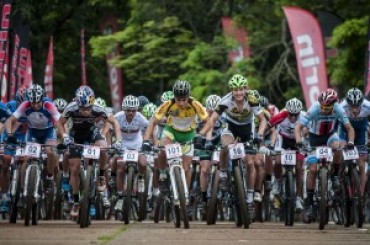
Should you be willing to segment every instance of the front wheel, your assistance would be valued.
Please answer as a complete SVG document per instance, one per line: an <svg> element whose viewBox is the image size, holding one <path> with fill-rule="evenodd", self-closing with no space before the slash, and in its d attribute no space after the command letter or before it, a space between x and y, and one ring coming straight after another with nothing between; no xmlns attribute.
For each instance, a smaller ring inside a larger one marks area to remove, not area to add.
<svg viewBox="0 0 370 245"><path fill-rule="evenodd" d="M130 215L132 207L132 197L133 183L134 171L134 167L132 166L128 166L127 178L126 193L125 201L123 205L123 219L125 224L129 224L130 219Z"/></svg>
<svg viewBox="0 0 370 245"><path fill-rule="evenodd" d="M90 206L89 203L90 199L91 177L92 172L92 168L89 164L86 169L86 175L84 181L83 196L80 211L80 228L83 228L88 227L89 223L89 218L90 220L89 214L89 210Z"/></svg>
<svg viewBox="0 0 370 245"><path fill-rule="evenodd" d="M288 171L286 172L285 187L286 198L285 201L285 225L288 226L292 226L294 225L295 211L295 197L294 180L293 173L292 171Z"/></svg>
<svg viewBox="0 0 370 245"><path fill-rule="evenodd" d="M234 169L234 173L236 184L238 201L241 217L244 229L248 229L249 228L250 220L248 212L248 208L245 200L246 200L245 196L243 179L241 173L239 166L235 166Z"/></svg>
<svg viewBox="0 0 370 245"><path fill-rule="evenodd" d="M353 196L351 202L351 211L354 217L354 221L356 225L357 228L362 228L363 224L363 209L361 196L360 187L360 183L359 174L357 170L356 169L352 169L351 174L351 184L352 194Z"/></svg>
<svg viewBox="0 0 370 245"><path fill-rule="evenodd" d="M328 176L328 171L326 168L322 168L320 169L319 178L319 192L320 196L319 205L319 229L322 230L323 230L327 222L327 200Z"/></svg>
<svg viewBox="0 0 370 245"><path fill-rule="evenodd" d="M175 179L178 192L179 196L180 206L180 210L183 217L184 227L185 229L189 229L189 218L187 213L186 204L185 189L182 180L181 175L180 168L176 167L174 170L175 175Z"/></svg>
<svg viewBox="0 0 370 245"><path fill-rule="evenodd" d="M217 215L217 197L219 181L219 174L220 174L218 170L215 170L212 177L211 190L211 195L208 203L207 218L207 225L211 225L216 223Z"/></svg>
<svg viewBox="0 0 370 245"><path fill-rule="evenodd" d="M36 200L34 200L34 194L36 186L37 170L37 165L30 166L27 187L26 205L25 214L25 226L29 226L30 221L31 219L31 215L33 208L33 204L36 203Z"/></svg>

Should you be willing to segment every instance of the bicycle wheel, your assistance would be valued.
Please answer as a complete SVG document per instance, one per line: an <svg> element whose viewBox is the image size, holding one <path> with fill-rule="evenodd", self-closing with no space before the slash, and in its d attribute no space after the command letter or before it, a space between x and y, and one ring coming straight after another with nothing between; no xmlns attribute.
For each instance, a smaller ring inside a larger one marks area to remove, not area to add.
<svg viewBox="0 0 370 245"><path fill-rule="evenodd" d="M127 176L126 193L125 201L123 207L123 219L125 224L129 224L130 218L130 214L132 207L132 196L134 171L134 167L132 166L128 166Z"/></svg>
<svg viewBox="0 0 370 245"><path fill-rule="evenodd" d="M144 180L145 186L144 192L138 194L139 196L139 208L138 221L142 221L146 219L147 213L147 202L148 196L149 178L149 173L147 172Z"/></svg>
<svg viewBox="0 0 370 245"><path fill-rule="evenodd" d="M245 201L246 200L245 198L244 185L241 173L239 166L235 166L234 169L234 175L236 183L238 201L241 217L237 217L240 218L242 221L244 229L248 229L249 227L250 220L249 219L248 209L247 205Z"/></svg>
<svg viewBox="0 0 370 245"><path fill-rule="evenodd" d="M105 220L105 209L103 204L102 195L103 194L97 194L95 198L95 203L96 215L96 219L99 220Z"/></svg>
<svg viewBox="0 0 370 245"><path fill-rule="evenodd" d="M319 178L319 192L320 196L319 205L319 229L322 230L323 230L327 222L327 195L328 181L327 176L328 178L328 170L324 167L320 169Z"/></svg>
<svg viewBox="0 0 370 245"><path fill-rule="evenodd" d="M161 192L160 192L156 200L156 204L154 206L154 218L153 216L154 223L158 223L160 219L160 213L162 206L164 209L164 194Z"/></svg>
<svg viewBox="0 0 370 245"><path fill-rule="evenodd" d="M180 210L182 214L183 218L184 226L185 229L189 229L189 218L187 212L186 205L185 188L184 188L181 176L180 168L176 167L174 170L176 184L179 196L180 206Z"/></svg>
<svg viewBox="0 0 370 245"><path fill-rule="evenodd" d="M30 166L29 177L28 175L27 192L26 200L25 219L25 226L29 226L30 221L31 217L34 195L34 194L36 183L37 169L37 165L33 165L35 166Z"/></svg>
<svg viewBox="0 0 370 245"><path fill-rule="evenodd" d="M285 225L288 226L292 226L294 225L295 211L295 199L294 180L293 173L292 171L288 171L286 172L285 183L285 192L286 196L285 201Z"/></svg>
<svg viewBox="0 0 370 245"><path fill-rule="evenodd" d="M89 223L89 205L91 182L92 169L91 165L88 165L86 169L86 175L84 180L83 195L80 211L79 213L80 217L80 228L84 228L88 227Z"/></svg>
<svg viewBox="0 0 370 245"><path fill-rule="evenodd" d="M362 228L363 224L363 209L361 196L360 187L360 183L359 174L357 170L358 169L353 168L351 171L351 180L350 178L351 184L352 195L351 206L351 211L353 215L355 224L357 228Z"/></svg>
<svg viewBox="0 0 370 245"><path fill-rule="evenodd" d="M13 182L12 180L12 184L16 185L14 187L13 185L10 189L15 191L14 195L11 196L9 215L9 222L12 223L16 223L17 218L18 214L18 207L17 207L21 194L21 181L20 170L18 169L12 174L15 174L15 176L13 177L17 179Z"/></svg>
<svg viewBox="0 0 370 245"><path fill-rule="evenodd" d="M211 195L208 203L207 218L207 225L211 225L216 223L217 215L217 197L219 181L219 171L217 170L213 172L211 187L212 187L211 191Z"/></svg>

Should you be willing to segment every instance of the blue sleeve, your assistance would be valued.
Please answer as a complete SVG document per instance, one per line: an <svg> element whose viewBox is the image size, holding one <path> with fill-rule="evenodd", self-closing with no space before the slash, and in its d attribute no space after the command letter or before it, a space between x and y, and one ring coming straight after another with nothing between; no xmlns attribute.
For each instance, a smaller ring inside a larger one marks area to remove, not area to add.
<svg viewBox="0 0 370 245"><path fill-rule="evenodd" d="M343 124L350 123L349 119L347 115L347 114L344 109L339 103L335 103L334 106L334 111L337 117L339 122Z"/></svg>
<svg viewBox="0 0 370 245"><path fill-rule="evenodd" d="M300 122L303 126L308 127L308 123L314 118L318 115L319 111L319 108L317 104L315 102L303 116L299 117L299 124Z"/></svg>

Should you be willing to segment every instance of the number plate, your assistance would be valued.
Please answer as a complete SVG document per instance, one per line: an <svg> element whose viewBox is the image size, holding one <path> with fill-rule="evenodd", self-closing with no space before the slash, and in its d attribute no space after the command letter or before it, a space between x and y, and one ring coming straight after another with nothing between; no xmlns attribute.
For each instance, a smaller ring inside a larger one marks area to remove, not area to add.
<svg viewBox="0 0 370 245"><path fill-rule="evenodd" d="M100 148L98 146L94 146L86 145L84 147L83 154L84 158L89 159L99 159L100 155Z"/></svg>
<svg viewBox="0 0 370 245"><path fill-rule="evenodd" d="M343 156L344 160L355 160L359 159L359 155L358 150L356 147L352 150L348 150L348 149L343 150Z"/></svg>
<svg viewBox="0 0 370 245"><path fill-rule="evenodd" d="M212 157L212 161L217 162L221 161L220 160L220 151L217 150L213 152Z"/></svg>
<svg viewBox="0 0 370 245"><path fill-rule="evenodd" d="M21 157L25 156L25 149L23 148L20 148L16 149L16 155L17 157Z"/></svg>
<svg viewBox="0 0 370 245"><path fill-rule="evenodd" d="M316 157L319 159L330 159L332 156L332 149L329 147L317 147L316 150Z"/></svg>
<svg viewBox="0 0 370 245"><path fill-rule="evenodd" d="M281 164L284 165L296 165L296 152L294 151L283 151L281 155Z"/></svg>
<svg viewBox="0 0 370 245"><path fill-rule="evenodd" d="M167 159L172 159L177 158L182 156L182 152L181 147L179 144L168 144L170 145L165 145L165 147L166 155Z"/></svg>
<svg viewBox="0 0 370 245"><path fill-rule="evenodd" d="M244 145L241 143L237 143L239 144L230 145L229 148L229 155L230 159L234 160L236 159L240 159L244 157L245 156Z"/></svg>
<svg viewBox="0 0 370 245"><path fill-rule="evenodd" d="M123 161L125 162L129 161L130 162L138 162L138 151L132 150L126 150L123 155Z"/></svg>
<svg viewBox="0 0 370 245"><path fill-rule="evenodd" d="M41 150L41 145L36 143L27 143L26 146L25 151L25 155L29 157L36 158L38 158L40 156Z"/></svg>

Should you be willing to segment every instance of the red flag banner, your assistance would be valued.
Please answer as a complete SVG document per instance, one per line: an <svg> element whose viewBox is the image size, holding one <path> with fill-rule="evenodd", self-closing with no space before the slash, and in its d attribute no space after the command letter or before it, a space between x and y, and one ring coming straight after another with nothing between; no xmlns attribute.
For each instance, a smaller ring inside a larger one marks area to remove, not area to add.
<svg viewBox="0 0 370 245"><path fill-rule="evenodd" d="M85 58L85 40L84 29L81 29L81 34L80 32L81 40L81 67L82 81L82 85L87 85L86 69Z"/></svg>
<svg viewBox="0 0 370 245"><path fill-rule="evenodd" d="M44 89L47 97L48 97L51 99L53 99L53 67L54 63L53 44L53 37L50 37L49 44L48 55L47 57L45 70L44 77Z"/></svg>
<svg viewBox="0 0 370 245"><path fill-rule="evenodd" d="M115 50L111 53L106 56L108 70L110 86L112 106L115 112L121 111L121 107L123 92L123 85L122 70L116 67L109 63L112 58L118 56L120 53L118 45ZM118 30L117 19L111 16L102 23L100 27L103 34L108 35L113 33Z"/></svg>
<svg viewBox="0 0 370 245"><path fill-rule="evenodd" d="M295 49L296 56L299 75L302 88L307 108L308 108L315 102L316 102L321 91L327 89L328 83L326 69L324 48L324 44L320 27L315 17L307 11L296 7L283 7L284 12L287 19Z"/></svg>
<svg viewBox="0 0 370 245"><path fill-rule="evenodd" d="M221 22L222 20L222 25L224 32L224 34L228 37L235 39L238 44L237 48L229 52L229 59L231 63L234 63L239 61L250 56L250 52L249 48L247 44L247 32L244 30L238 27L235 22L233 22L231 18L227 17L222 17Z"/></svg>
<svg viewBox="0 0 370 245"><path fill-rule="evenodd" d="M5 103L8 99L8 92L7 94L8 87L7 80L8 82L8 77L9 55L9 34L10 22L11 4L11 0L4 0L0 2L2 3L1 7L1 11L0 16L1 14L0 35L0 73L1 87L0 85L1 91L1 100Z"/></svg>
<svg viewBox="0 0 370 245"><path fill-rule="evenodd" d="M366 58L365 63L366 61L365 72L365 95L367 99L370 99L370 18L369 16L368 23L368 36L367 38L368 44L366 52Z"/></svg>
<svg viewBox="0 0 370 245"><path fill-rule="evenodd" d="M32 64L31 55L31 51L29 51L27 55L26 72L25 76L25 80L24 84L26 88L30 87L30 84L31 86L33 80L32 77Z"/></svg>

